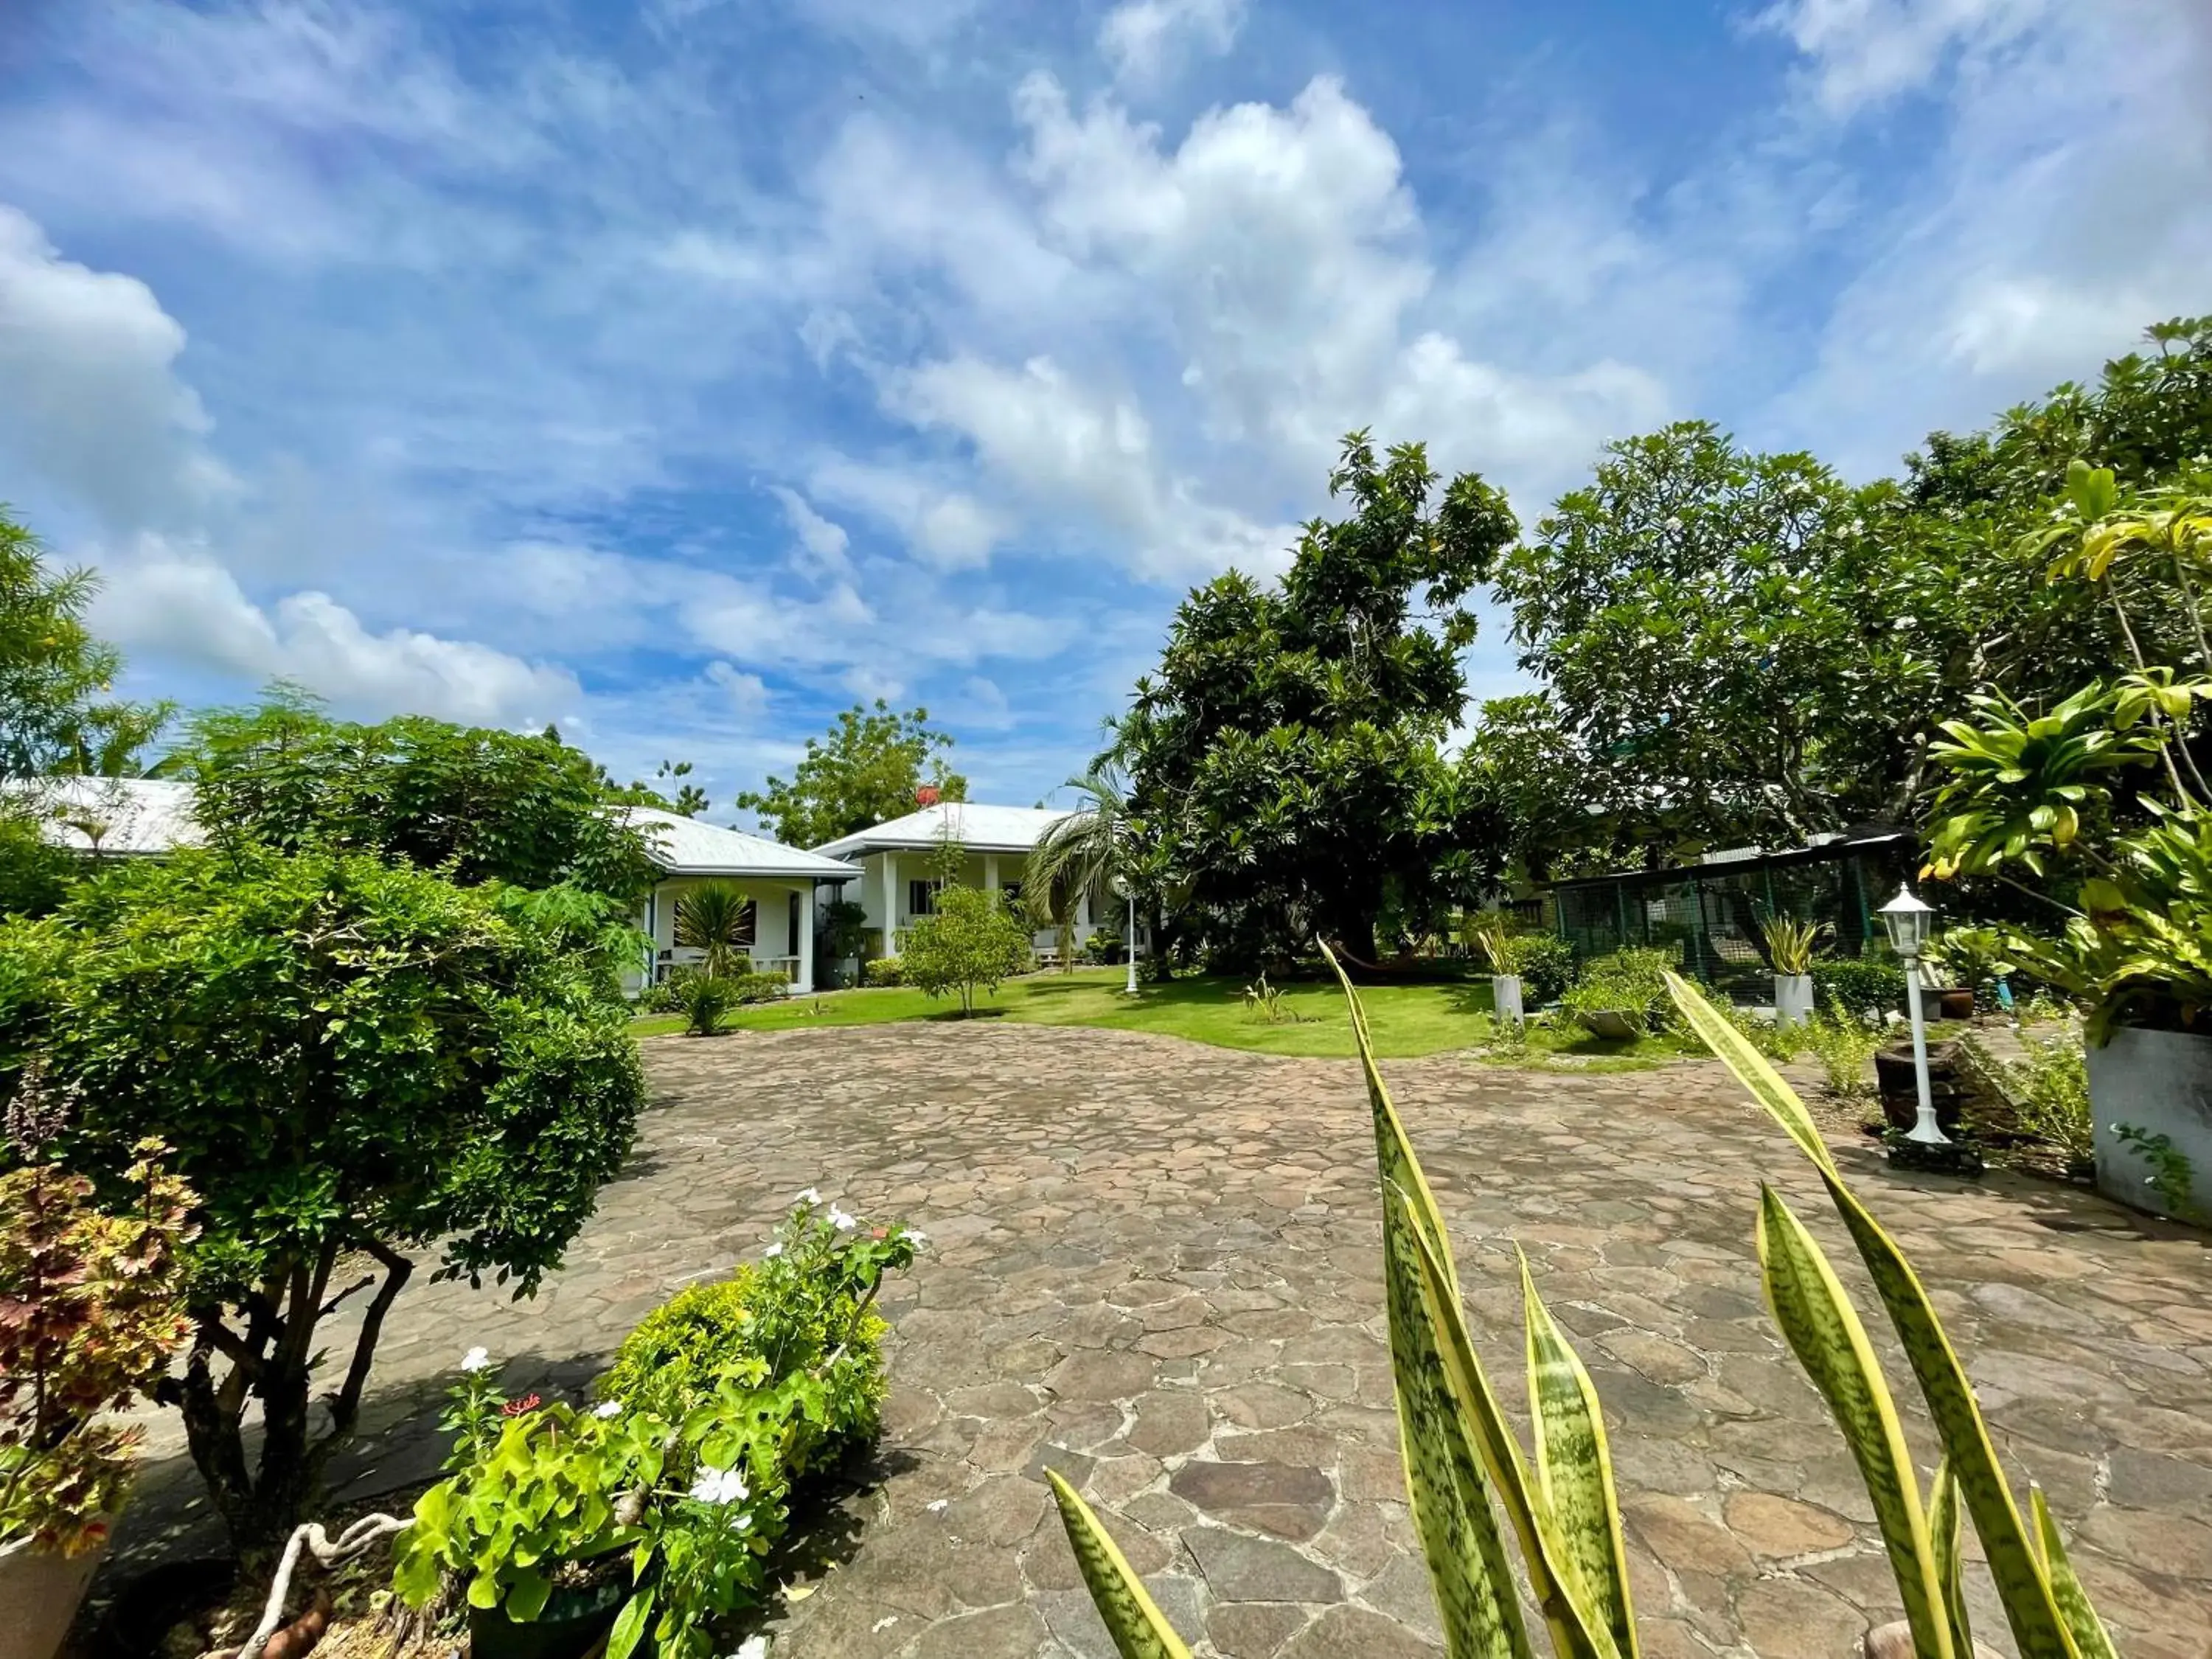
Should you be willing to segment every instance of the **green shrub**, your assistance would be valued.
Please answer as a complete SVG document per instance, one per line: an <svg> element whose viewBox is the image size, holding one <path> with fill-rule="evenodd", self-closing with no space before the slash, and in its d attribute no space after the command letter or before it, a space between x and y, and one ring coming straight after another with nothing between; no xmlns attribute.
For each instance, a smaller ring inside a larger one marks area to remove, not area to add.
<svg viewBox="0 0 2212 1659"><path fill-rule="evenodd" d="M1763 1017L1747 1009L1717 1003L1717 1009L1765 1059L1781 1063L1794 1060L1809 1043L1802 1024L1783 1023L1779 1018Z"/></svg>
<svg viewBox="0 0 2212 1659"><path fill-rule="evenodd" d="M1568 940L1551 933L1532 933L1522 936L1520 975L1523 982L1524 1004L1534 1009L1559 1000L1574 981L1577 955Z"/></svg>
<svg viewBox="0 0 2212 1659"><path fill-rule="evenodd" d="M1124 940L1119 929L1100 926L1085 940L1079 953L1085 963L1096 966L1120 965L1124 958Z"/></svg>
<svg viewBox="0 0 2212 1659"><path fill-rule="evenodd" d="M1887 1039L1885 1030L1850 1011L1839 997L1831 996L1826 1011L1816 1012L1803 1026L1806 1043L1823 1067L1826 1085L1831 1093L1847 1100L1870 1098L1875 1091L1869 1065Z"/></svg>
<svg viewBox="0 0 2212 1659"><path fill-rule="evenodd" d="M732 981L698 972L674 982L678 1006L687 1018L687 1034L696 1036L714 1035L720 1030L722 1019L738 1002Z"/></svg>
<svg viewBox="0 0 2212 1659"><path fill-rule="evenodd" d="M1961 1050L1971 1069L2002 1098L2012 1122L2006 1127L2081 1160L2093 1155L2092 1115L2087 1074L2084 1036L2079 1018L2068 1018L2048 1036L2021 1032L2022 1057L2015 1060L1998 1057L1975 1035L1960 1039Z"/></svg>
<svg viewBox="0 0 2212 1659"><path fill-rule="evenodd" d="M1814 962L1811 969L1816 999L1820 1007L1839 1003L1850 1016L1863 1021L1879 1021L1893 1012L1905 1013L1905 974L1897 962L1870 957Z"/></svg>
<svg viewBox="0 0 2212 1659"><path fill-rule="evenodd" d="M781 1001L787 996L792 981L787 975L781 971L746 972L730 980L733 1000L738 1006L752 1006Z"/></svg>
<svg viewBox="0 0 2212 1659"><path fill-rule="evenodd" d="M917 921L908 931L902 957L907 982L932 996L957 994L963 1014L973 1012L973 998L978 988L994 991L1002 980L1027 969L1032 958L1028 932L993 893L958 885L949 885L939 890L936 911Z"/></svg>
<svg viewBox="0 0 2212 1659"><path fill-rule="evenodd" d="M1670 950L1657 948L1629 948L1589 960L1561 999L1562 1006L1571 1015L1613 1011L1624 1014L1641 1030L1650 1033L1666 1029L1674 1018L1674 1005L1665 979L1677 960Z"/></svg>
<svg viewBox="0 0 2212 1659"><path fill-rule="evenodd" d="M640 989L633 1006L633 1012L658 1014L678 1012L680 1008L679 981L672 980L647 985Z"/></svg>
<svg viewBox="0 0 2212 1659"><path fill-rule="evenodd" d="M862 983L868 988L890 988L901 986L905 982L902 958L894 956L871 960L865 964L862 974Z"/></svg>
<svg viewBox="0 0 2212 1659"><path fill-rule="evenodd" d="M592 1409L501 1398L490 1358L479 1348L466 1357L443 1425L456 1435L448 1478L423 1495L397 1547L394 1589L409 1607L425 1607L450 1589L465 1587L468 1603L532 1623L559 1586L634 1585L607 1641L608 1659L648 1652L661 1659L707 1659L727 1648L727 1620L767 1599L769 1555L787 1526L791 1485L854 1441L875 1433L884 1385L880 1340L886 1328L872 1307L884 1273L909 1266L922 1236L900 1225L869 1226L809 1190L799 1200L763 1261L718 1284L693 1287L648 1316L625 1342Z"/></svg>

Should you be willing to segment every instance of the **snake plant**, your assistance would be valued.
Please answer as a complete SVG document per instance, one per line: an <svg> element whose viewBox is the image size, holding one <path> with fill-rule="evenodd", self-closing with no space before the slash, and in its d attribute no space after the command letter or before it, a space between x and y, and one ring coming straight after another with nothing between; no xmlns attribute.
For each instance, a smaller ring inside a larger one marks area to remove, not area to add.
<svg viewBox="0 0 2212 1659"><path fill-rule="evenodd" d="M1777 975L1793 976L1809 974L1816 951L1829 932L1828 924L1778 915L1766 919L1760 931L1769 952L1772 970Z"/></svg>
<svg viewBox="0 0 2212 1659"><path fill-rule="evenodd" d="M1339 968L1370 1094L1382 1198L1386 1302L1408 1494L1451 1659L1528 1659L1533 1651L1510 1562L1509 1538L1559 1659L1634 1659L1639 1651L1618 1504L1601 1411L1589 1375L1547 1310L1524 1260L1521 1269L1533 1451L1523 1449L1475 1352L1442 1217L1373 1058L1360 1001ZM2005 1480L1965 1374L1923 1287L1896 1244L1848 1188L1806 1109L1790 1086L1692 986L1670 974L1668 986L1684 1018L1813 1163L1898 1335L1941 1441L1944 1458L1923 1488L1889 1385L1852 1299L1814 1237L1775 1189L1761 1183L1756 1240L1768 1305L1785 1340L1831 1408L1869 1492L1919 1659L1972 1659L1960 1566L1966 1524L1974 1526L2021 1659L2117 1659L2076 1577L2039 1491L2031 1487L2031 1517L2024 1518ZM1188 1650L1083 1499L1055 1474L1051 1483L1081 1571L1123 1659L1186 1659Z"/></svg>

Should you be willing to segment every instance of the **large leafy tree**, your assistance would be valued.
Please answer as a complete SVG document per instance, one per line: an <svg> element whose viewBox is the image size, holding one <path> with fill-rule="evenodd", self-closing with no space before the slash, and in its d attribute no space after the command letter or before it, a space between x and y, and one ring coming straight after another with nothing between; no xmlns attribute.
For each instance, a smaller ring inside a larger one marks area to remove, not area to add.
<svg viewBox="0 0 2212 1659"><path fill-rule="evenodd" d="M1299 948L1321 931L1363 957L1374 952L1377 918L1387 910L1407 919L1435 909L1451 890L1479 884L1496 862L1491 814L1439 750L1465 708L1461 654L1476 631L1469 597L1518 528L1501 495L1469 473L1443 487L1419 444L1400 444L1379 459L1365 432L1348 435L1329 487L1351 509L1344 519L1306 525L1288 573L1271 586L1235 571L1192 592L1178 609L1157 672L1139 679L1132 707L1116 724L1113 756L1127 773L1130 822L1148 849L1147 886L1178 895L1183 943L1232 958Z"/></svg>
<svg viewBox="0 0 2212 1659"><path fill-rule="evenodd" d="M189 1301L196 1333L184 1370L164 1391L181 1408L192 1456L237 1547L258 1556L279 1545L312 1499L326 1459L353 1434L385 1316L413 1272L410 1253L441 1245L443 1275L493 1276L526 1294L558 1262L629 1149L643 1085L624 1010L607 999L586 961L541 929L509 920L492 889L465 889L401 861L318 849L290 854L246 842L112 870L79 886L56 917L0 926L0 1095L11 1094L33 1056L72 1103L63 1151L70 1166L107 1180L120 1175L142 1136L167 1142L170 1167L201 1195ZM367 1304L316 1432L309 1390L328 1314L358 1294ZM356 1283L340 1268L349 1258L372 1264ZM246 1432L250 1407L261 1425L258 1449Z"/></svg>
<svg viewBox="0 0 2212 1659"><path fill-rule="evenodd" d="M933 788L939 800L965 800L968 781L948 769L943 755L953 744L951 736L930 726L925 708L896 713L880 697L872 709L860 704L842 713L825 738L807 739L805 753L788 780L769 776L763 791L740 793L732 804L757 816L780 842L799 848L814 848L915 810L918 788Z"/></svg>
<svg viewBox="0 0 2212 1659"><path fill-rule="evenodd" d="M526 890L570 887L618 905L634 902L654 879L645 838L613 811L599 767L552 733L529 735L406 715L370 726L333 720L312 696L280 687L256 708L205 713L192 722L181 769L195 783L195 813L219 846L250 843L289 852L312 848L368 851L441 872L464 886L491 882Z"/></svg>

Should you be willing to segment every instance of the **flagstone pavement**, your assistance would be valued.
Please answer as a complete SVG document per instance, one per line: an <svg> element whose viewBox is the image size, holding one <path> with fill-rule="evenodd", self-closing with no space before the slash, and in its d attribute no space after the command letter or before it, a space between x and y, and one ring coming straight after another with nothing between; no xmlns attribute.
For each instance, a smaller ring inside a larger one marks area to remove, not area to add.
<svg viewBox="0 0 2212 1659"><path fill-rule="evenodd" d="M422 1476L436 1462L427 1406L467 1345L489 1345L514 1389L580 1385L644 1311L684 1283L757 1253L798 1188L925 1228L933 1248L885 1296L893 1382L881 1449L814 1526L817 1560L770 1623L777 1659L989 1659L1113 1653L1078 1581L1041 1472L1055 1467L1088 1496L1186 1638L1230 1659L1387 1659L1440 1652L1428 1585L1407 1520L1385 1346L1370 1122L1355 1065L1241 1054L1138 1034L975 1022L648 1041L653 1096L633 1169L609 1190L563 1272L532 1303L447 1284L410 1288L381 1350L371 1434L349 1470L358 1491ZM1867 1501L1838 1432L1778 1340L1760 1301L1753 1234L1758 1179L1772 1179L1842 1264L1850 1252L1801 1156L1711 1064L1611 1075L1513 1073L1445 1055L1384 1066L1449 1221L1483 1354L1522 1428L1516 1242L1593 1373L1607 1412L1646 1655L1836 1656L1899 1608ZM1894 1175L1864 1146L1838 1146L1846 1170L1919 1267L1974 1380L2008 1470L2043 1485L2085 1580L2129 1659L2212 1656L2212 1255L2204 1235L2141 1218L2078 1190L1998 1174L1977 1185ZM1978 1566L1973 1623L1983 1644L2013 1651ZM1904 1393L1911 1382L1869 1302L1869 1322ZM1909 1429L1923 1456L1933 1443L1916 1409Z"/></svg>

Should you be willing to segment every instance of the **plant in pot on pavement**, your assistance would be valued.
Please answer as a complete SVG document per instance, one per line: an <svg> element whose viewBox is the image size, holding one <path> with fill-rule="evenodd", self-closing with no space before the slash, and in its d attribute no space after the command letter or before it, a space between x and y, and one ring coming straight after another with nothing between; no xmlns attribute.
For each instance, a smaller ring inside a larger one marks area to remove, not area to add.
<svg viewBox="0 0 2212 1659"><path fill-rule="evenodd" d="M1944 988L1940 994L1948 1000L1961 992L1972 1000L1972 1006L1961 1011L1945 1005L1944 1018L1962 1012L1967 1015L1997 1006L1996 987L2019 967L2011 958L2003 932L1994 927L1961 927L1945 928L1923 951L1926 982Z"/></svg>
<svg viewBox="0 0 2212 1659"><path fill-rule="evenodd" d="M141 1430L109 1420L150 1393L191 1328L181 1303L193 1196L175 1176L162 1172L159 1142L143 1142L105 1205L88 1180L46 1158L60 1117L35 1061L27 1069L7 1112L8 1153L26 1161L0 1178L0 1659L46 1659L58 1648L101 1557L131 1483Z"/></svg>
<svg viewBox="0 0 2212 1659"><path fill-rule="evenodd" d="M646 1318L624 1342L592 1409L502 1401L482 1349L469 1354L444 1425L456 1436L447 1480L424 1495L401 1545L394 1585L408 1607L428 1609L455 1590L466 1603L477 1659L508 1654L575 1655L605 1634L610 1659L647 1650L672 1659L708 1659L722 1625L768 1595L766 1556L787 1528L793 1482L876 1432L884 1384L881 1340L886 1328L872 1306L884 1273L910 1265L922 1235L902 1226L872 1226L805 1193L762 1261L718 1283L692 1286Z"/></svg>
<svg viewBox="0 0 2212 1659"><path fill-rule="evenodd" d="M1492 1012L1498 1024L1519 1025L1524 1019L1522 974L1534 955L1531 940L1516 933L1502 912L1474 912L1462 920L1462 942L1480 953L1492 969Z"/></svg>
<svg viewBox="0 0 2212 1659"><path fill-rule="evenodd" d="M1811 975L1814 954L1829 931L1828 926L1783 916L1767 918L1761 929L1772 973L1774 1005L1778 1024L1797 1024L1810 1018L1814 1007L1814 984Z"/></svg>
<svg viewBox="0 0 2212 1659"><path fill-rule="evenodd" d="M1631 947L1589 961L1561 999L1564 1010L1595 1035L1613 1040L1626 1040L1661 1031L1671 1022L1673 1010L1667 994L1667 975L1676 962L1674 952L1666 949Z"/></svg>
<svg viewBox="0 0 2212 1659"><path fill-rule="evenodd" d="M1534 1467L1478 1354L1444 1219L1373 1058L1359 1002L1344 981L1370 1094L1382 1204L1383 1289L1411 1517L1425 1558L1448 1654L1510 1659L1533 1652L1510 1554L1517 1545L1533 1604L1560 1659L1630 1659L1639 1651L1632 1577L1604 1413L1590 1375L1544 1303L1525 1260L1520 1273ZM2040 1489L2031 1486L2027 1515L2016 1504L1966 1376L1923 1287L1896 1243L1850 1189L1801 1100L1692 987L1669 976L1682 1020L1723 1060L1810 1163L1869 1273L1922 1395L1945 1455L1924 1490L1888 1380L1858 1312L1820 1242L1777 1190L1761 1184L1756 1237L1762 1285L1779 1332L1830 1408L1863 1480L1905 1618L1869 1638L1869 1652L1910 1652L1920 1659L1972 1659L1963 1540L1971 1520L2017 1650L2045 1659L2110 1659L2115 1650L2073 1567ZM1129 1659L1187 1659L1188 1651L1085 1502L1056 1471L1048 1472L1079 1571L1118 1648Z"/></svg>
<svg viewBox="0 0 2212 1659"><path fill-rule="evenodd" d="M2200 1172L2187 1202L2212 1209L2212 1113L2201 1103L2212 1095L2212 793L2184 739L2212 696L2201 596L2212 567L2212 498L2170 491L2123 503L2111 473L2075 463L2068 477L2072 512L2039 539L2058 550L2051 578L2094 584L2124 620L2148 602L2191 623L2197 674L2136 657L2132 672L2090 684L2041 714L1994 696L1974 698L1969 718L1947 722L1930 755L1948 776L1933 805L1933 873L2079 879L2077 905L2052 939L2007 928L2004 947L2022 969L2084 1005L2099 1184L2110 1197L2172 1212L2168 1190L2145 1184L2153 1171L2140 1148L2118 1136L2119 1123L2167 1139ZM2147 635L2142 614L2126 633L2130 641Z"/></svg>

